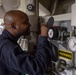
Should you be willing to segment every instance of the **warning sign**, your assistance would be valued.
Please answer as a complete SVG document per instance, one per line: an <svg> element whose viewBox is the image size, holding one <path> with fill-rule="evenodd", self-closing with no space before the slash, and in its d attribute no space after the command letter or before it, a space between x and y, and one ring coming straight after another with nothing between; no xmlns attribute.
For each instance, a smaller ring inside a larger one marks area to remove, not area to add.
<svg viewBox="0 0 76 75"><path fill-rule="evenodd" d="M73 54L72 52L65 50L63 50L59 49L59 56L65 58L69 60L72 60Z"/></svg>

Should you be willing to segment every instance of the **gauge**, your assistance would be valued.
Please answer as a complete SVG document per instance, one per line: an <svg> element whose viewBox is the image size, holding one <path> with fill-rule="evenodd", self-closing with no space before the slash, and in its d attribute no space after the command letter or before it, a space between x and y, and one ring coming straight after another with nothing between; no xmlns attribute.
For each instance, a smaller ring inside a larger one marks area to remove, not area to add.
<svg viewBox="0 0 76 75"><path fill-rule="evenodd" d="M51 27L48 31L48 37L51 39L57 40L59 35L59 32L57 28L55 27Z"/></svg>
<svg viewBox="0 0 76 75"><path fill-rule="evenodd" d="M71 37L68 42L68 46L71 51L75 52L76 50L76 37Z"/></svg>
<svg viewBox="0 0 76 75"><path fill-rule="evenodd" d="M49 38L53 38L54 33L53 30L54 29L49 29L48 34Z"/></svg>

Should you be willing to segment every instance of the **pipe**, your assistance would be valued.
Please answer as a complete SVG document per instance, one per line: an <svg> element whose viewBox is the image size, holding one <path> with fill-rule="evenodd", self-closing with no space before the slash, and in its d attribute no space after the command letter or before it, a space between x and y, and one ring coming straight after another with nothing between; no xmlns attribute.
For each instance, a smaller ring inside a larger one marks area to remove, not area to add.
<svg viewBox="0 0 76 75"><path fill-rule="evenodd" d="M57 4L57 0L55 0L54 7L51 15L52 17L55 13L56 8Z"/></svg>
<svg viewBox="0 0 76 75"><path fill-rule="evenodd" d="M5 11L5 12L12 9L17 9L18 8L20 4L20 0L2 0L2 4Z"/></svg>
<svg viewBox="0 0 76 75"><path fill-rule="evenodd" d="M50 15L50 13L40 2L39 5L39 13L40 11L39 16L45 16Z"/></svg>

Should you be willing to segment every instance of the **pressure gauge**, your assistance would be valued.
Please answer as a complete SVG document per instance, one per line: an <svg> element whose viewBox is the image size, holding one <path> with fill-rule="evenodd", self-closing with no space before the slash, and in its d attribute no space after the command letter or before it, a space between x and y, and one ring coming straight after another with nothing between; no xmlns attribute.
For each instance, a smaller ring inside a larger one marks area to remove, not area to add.
<svg viewBox="0 0 76 75"><path fill-rule="evenodd" d="M71 51L75 52L76 50L76 37L71 37L68 42L68 46Z"/></svg>
<svg viewBox="0 0 76 75"><path fill-rule="evenodd" d="M53 38L54 33L53 30L54 29L49 29L48 34L49 38Z"/></svg>
<svg viewBox="0 0 76 75"><path fill-rule="evenodd" d="M50 29L49 27L48 33L48 37L51 39L57 40L59 35L59 32L57 28L55 27L51 27Z"/></svg>

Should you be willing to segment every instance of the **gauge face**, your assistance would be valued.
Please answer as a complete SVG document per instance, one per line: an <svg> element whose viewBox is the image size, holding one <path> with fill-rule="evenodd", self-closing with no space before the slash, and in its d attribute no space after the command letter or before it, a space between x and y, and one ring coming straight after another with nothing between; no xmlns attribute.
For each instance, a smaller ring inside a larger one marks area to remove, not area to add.
<svg viewBox="0 0 76 75"><path fill-rule="evenodd" d="M74 37L73 37L69 39L68 44L70 50L74 52L75 50L76 52L76 38Z"/></svg>
<svg viewBox="0 0 76 75"><path fill-rule="evenodd" d="M53 29L49 29L48 34L49 38L53 38L54 34Z"/></svg>

